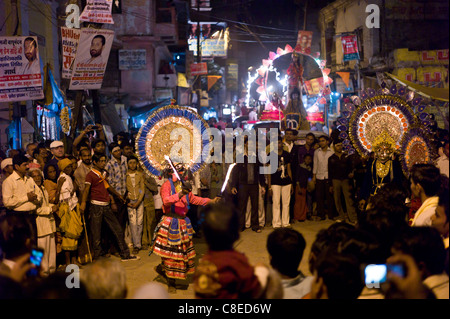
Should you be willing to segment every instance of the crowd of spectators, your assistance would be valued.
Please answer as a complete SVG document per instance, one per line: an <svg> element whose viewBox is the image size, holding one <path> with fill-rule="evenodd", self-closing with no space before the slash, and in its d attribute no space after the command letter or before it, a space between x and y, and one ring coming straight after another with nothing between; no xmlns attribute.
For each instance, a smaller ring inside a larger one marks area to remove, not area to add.
<svg viewBox="0 0 450 319"><path fill-rule="evenodd" d="M191 175L192 193L213 199L221 194L229 206L211 205L204 210L193 206L188 213L197 237L204 237L210 249L197 266L194 282L196 298L275 298L304 299L409 298L448 298L448 248L449 242L448 171L449 143L444 141L435 164L416 164L402 183L393 183L383 186L365 207L358 206L364 184L364 174L373 159L344 153L341 140L322 135L318 139L310 132L303 141L297 138L297 131L288 129L275 145L268 145L265 154L276 153L278 160L273 174L260 174L261 162L251 162L252 141L246 138L242 147L234 143L234 161L241 156L244 160L233 168L228 183L224 185L230 163L215 161L206 165L202 172ZM139 250L149 250L156 226L162 214L161 186L166 179L152 177L145 173L135 153L134 142L128 134L119 132L108 145L100 124L86 127L70 147L59 140L28 144L24 150L10 150L1 161L0 276L1 298L20 298L25 295L38 298L126 298L127 294L125 273L120 263L107 257L114 255L124 262L139 260ZM245 255L232 249L242 230L250 229L259 234L265 228L273 229L266 242L270 265L252 265ZM403 278L388 272L388 280L378 289L369 288L364 281L364 269L368 264L400 264L406 269ZM309 220L322 223L327 218L336 223L319 232L308 257L303 255L306 245L304 237L291 225ZM82 269L81 290L65 291L65 280L59 271L70 265L76 265ZM134 297L139 298L169 298L167 294L156 284L143 286ZM38 246L44 253L38 275L30 275L34 267L29 263L30 255ZM302 258L308 258L310 277L298 270Z"/></svg>

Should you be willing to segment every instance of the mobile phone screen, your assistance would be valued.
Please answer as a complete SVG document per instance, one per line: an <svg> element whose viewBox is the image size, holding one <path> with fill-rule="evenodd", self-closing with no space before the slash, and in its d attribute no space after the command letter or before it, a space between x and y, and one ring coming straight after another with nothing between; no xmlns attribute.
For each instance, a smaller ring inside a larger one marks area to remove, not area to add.
<svg viewBox="0 0 450 319"><path fill-rule="evenodd" d="M373 264L366 266L366 267L364 271L365 277L365 284L368 285L378 283L382 283L386 281L387 270L387 266L384 264Z"/></svg>
<svg viewBox="0 0 450 319"><path fill-rule="evenodd" d="M387 268L388 271L393 273L400 277L405 277L405 271L402 265L398 264L389 264L388 263Z"/></svg>
<svg viewBox="0 0 450 319"><path fill-rule="evenodd" d="M37 267L32 269L27 273L32 276L36 276L39 272L39 269L41 265L44 252L42 250L32 249L30 258L30 262L36 266Z"/></svg>

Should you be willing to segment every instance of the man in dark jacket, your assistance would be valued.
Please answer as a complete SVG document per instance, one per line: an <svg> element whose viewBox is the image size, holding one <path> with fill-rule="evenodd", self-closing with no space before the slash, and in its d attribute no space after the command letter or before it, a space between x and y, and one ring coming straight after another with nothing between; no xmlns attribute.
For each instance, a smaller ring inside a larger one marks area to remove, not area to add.
<svg viewBox="0 0 450 319"><path fill-rule="evenodd" d="M258 160L258 156L256 156L256 160L252 164L252 158L251 153L249 156L249 144L248 139L244 139L244 163L239 163L233 168L231 185L232 185L231 193L238 196L239 228L241 231L245 230L245 216L248 199L250 196L251 204L251 226L253 231L260 233L261 229L259 225L258 216L258 205L259 185L265 186L264 176L260 172L261 163Z"/></svg>

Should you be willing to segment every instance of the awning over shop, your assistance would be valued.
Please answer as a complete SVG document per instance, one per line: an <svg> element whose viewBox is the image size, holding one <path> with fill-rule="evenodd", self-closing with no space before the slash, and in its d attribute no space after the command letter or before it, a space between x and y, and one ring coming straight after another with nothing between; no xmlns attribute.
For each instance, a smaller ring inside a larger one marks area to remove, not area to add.
<svg viewBox="0 0 450 319"><path fill-rule="evenodd" d="M153 109L158 108L162 106L170 105L171 102L170 99L166 99L159 102L149 104L141 107L137 107L133 106L127 109L127 111L130 117L135 117L153 110Z"/></svg>
<svg viewBox="0 0 450 319"><path fill-rule="evenodd" d="M405 86L421 95L432 99L437 100L448 102L449 100L449 89L445 88L432 88L401 79L389 73L386 73L388 76Z"/></svg>

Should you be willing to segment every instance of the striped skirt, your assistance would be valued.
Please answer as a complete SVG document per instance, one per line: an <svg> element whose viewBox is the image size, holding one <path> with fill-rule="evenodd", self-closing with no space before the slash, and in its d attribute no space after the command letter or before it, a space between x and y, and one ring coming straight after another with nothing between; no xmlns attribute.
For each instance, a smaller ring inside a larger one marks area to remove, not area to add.
<svg viewBox="0 0 450 319"><path fill-rule="evenodd" d="M166 275L168 278L185 280L188 275L194 274L195 266L195 257L196 255L192 239L194 232L189 218L185 217L185 218L178 217L174 214L164 214L155 230L155 234L151 245L150 254L154 253L162 258L162 265Z"/></svg>

